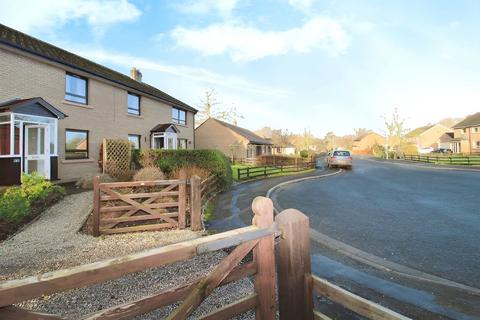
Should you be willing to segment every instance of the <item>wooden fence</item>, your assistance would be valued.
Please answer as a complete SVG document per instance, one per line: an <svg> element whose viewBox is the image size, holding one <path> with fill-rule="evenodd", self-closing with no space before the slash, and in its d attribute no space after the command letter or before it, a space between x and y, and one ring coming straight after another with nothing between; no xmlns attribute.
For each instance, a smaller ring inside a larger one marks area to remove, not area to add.
<svg viewBox="0 0 480 320"><path fill-rule="evenodd" d="M62 319L58 316L37 313L13 305L29 300L122 277L128 274L185 260L203 254L236 246L207 276L168 289L140 299L85 315L80 319L130 319L134 317L174 303L180 304L166 319L186 319L217 287L251 276L254 282L254 292L228 305L223 306L206 315L201 316L200 319L228 319L238 314L254 309L256 314L256 319L273 320L276 316L276 306L277 278L280 319L330 319L325 315L314 310L313 291L361 315L371 319L380 319L403 320L407 318L393 311L351 293L323 279L312 276L310 264L309 218L298 211L293 209L284 210L273 220L273 205L270 199L257 196L252 205L254 216L251 226L158 248L148 250L143 252L22 279L0 282L0 319ZM254 259L250 262L239 263L252 250ZM277 242L278 254L276 259L275 252L275 242Z"/></svg>
<svg viewBox="0 0 480 320"><path fill-rule="evenodd" d="M143 181L103 183L99 182L99 177L94 177L93 235L119 233L177 228L182 229L186 228L190 221L191 230L202 230L201 215L201 183L199 177L195 176L189 180L182 178L175 180Z"/></svg>
<svg viewBox="0 0 480 320"><path fill-rule="evenodd" d="M298 163L295 165L290 165L286 166L282 165L276 166L257 166L253 167L237 168L237 174L238 180L244 180L253 178L258 177L264 177L268 176L282 173L297 172L315 168L317 162L305 162L303 163Z"/></svg>
<svg viewBox="0 0 480 320"><path fill-rule="evenodd" d="M443 164L458 165L480 165L480 156L459 156L451 155L453 156L431 155L404 155L405 160L415 161L427 163Z"/></svg>

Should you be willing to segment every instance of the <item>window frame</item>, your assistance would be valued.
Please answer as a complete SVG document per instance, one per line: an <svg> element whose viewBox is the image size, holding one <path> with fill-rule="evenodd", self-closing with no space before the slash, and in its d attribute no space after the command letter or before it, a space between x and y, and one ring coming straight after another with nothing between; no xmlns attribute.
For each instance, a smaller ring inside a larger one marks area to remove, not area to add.
<svg viewBox="0 0 480 320"><path fill-rule="evenodd" d="M89 159L89 143L90 131L88 130L78 129L74 129L66 128L65 131L65 160L82 160ZM86 150L81 150L81 152L86 152L86 157L78 158L67 158L67 153L70 152L76 152L80 150L74 149L76 150L71 150L67 148L67 131L74 132L86 133Z"/></svg>
<svg viewBox="0 0 480 320"><path fill-rule="evenodd" d="M127 92L127 113L130 115L140 116L141 114L141 96L132 92ZM128 99L130 95L138 97L138 111L135 109L131 109L129 105L129 101ZM131 110L137 111L135 113L131 112Z"/></svg>
<svg viewBox="0 0 480 320"><path fill-rule="evenodd" d="M70 72L66 72L65 81L65 92L64 99L69 102L81 104L88 105L89 99L88 100L89 90L89 79L85 77L84 77ZM69 76L80 79L85 81L85 97L72 93L67 92L67 77ZM85 102L80 102L68 99L67 96L68 95L80 98L85 98Z"/></svg>
<svg viewBox="0 0 480 320"><path fill-rule="evenodd" d="M128 133L127 138L132 144L132 145L134 144L130 141L130 137L136 137L138 140L138 149L136 149L133 145L133 150L140 150L141 148L141 135L139 134L129 134Z"/></svg>
<svg viewBox="0 0 480 320"><path fill-rule="evenodd" d="M188 149L188 139L184 138L178 138L177 141L177 149L181 149L184 150ZM185 141L185 148L180 148L181 144L180 145L180 141Z"/></svg>
<svg viewBox="0 0 480 320"><path fill-rule="evenodd" d="M172 108L172 123L177 124L182 126L186 126L187 122L187 111L184 110L179 108L173 107ZM180 113L183 112L185 116L185 119L183 123L180 118ZM174 113L176 110L176 117L174 117Z"/></svg>
<svg viewBox="0 0 480 320"><path fill-rule="evenodd" d="M480 141L476 141L476 148L480 148Z"/></svg>

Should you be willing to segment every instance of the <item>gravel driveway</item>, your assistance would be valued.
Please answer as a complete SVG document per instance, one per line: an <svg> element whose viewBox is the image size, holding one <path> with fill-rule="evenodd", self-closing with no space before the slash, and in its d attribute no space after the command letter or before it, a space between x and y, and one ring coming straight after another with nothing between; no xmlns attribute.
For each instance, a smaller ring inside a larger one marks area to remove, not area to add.
<svg viewBox="0 0 480 320"><path fill-rule="evenodd" d="M85 192L69 196L43 213L41 217L10 239L0 244L0 280L16 279L29 276L120 256L199 237L201 233L188 230L178 230L159 232L147 232L113 235L97 238L77 232L84 222L91 209L92 192ZM74 318L112 306L131 301L166 289L207 274L226 255L223 250L167 266L134 273L118 279L25 302L21 306L33 310L58 314L70 318ZM253 291L252 281L245 279L216 290L201 306L192 317L196 317L228 303L235 301ZM166 316L173 306L169 306L139 317L137 319L158 319ZM251 311L238 319L250 319L255 315Z"/></svg>

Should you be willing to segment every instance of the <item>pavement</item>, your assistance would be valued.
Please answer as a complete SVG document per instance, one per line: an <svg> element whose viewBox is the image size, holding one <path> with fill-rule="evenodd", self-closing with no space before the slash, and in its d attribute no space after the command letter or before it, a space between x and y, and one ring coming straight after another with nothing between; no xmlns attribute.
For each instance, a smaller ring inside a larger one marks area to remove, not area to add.
<svg viewBox="0 0 480 320"><path fill-rule="evenodd" d="M335 176L308 180L279 187L271 195L277 207L299 209L310 217L312 233L312 270L317 274L365 297L383 304L416 319L480 319L480 295L476 294L480 287L480 254L478 249L480 241L480 215L478 195L480 184L480 173L446 168L438 170L433 166L405 163L401 164L363 159L355 159L354 169ZM250 205L255 196L264 195L273 186L299 177L290 176L253 182L235 186L231 192L220 195L215 202L215 220L208 223L207 229L221 231L249 224L252 216ZM373 258L374 263L368 263L332 245L336 241ZM335 309L337 319L350 319L356 316ZM326 174L333 171L318 170L304 177Z"/></svg>

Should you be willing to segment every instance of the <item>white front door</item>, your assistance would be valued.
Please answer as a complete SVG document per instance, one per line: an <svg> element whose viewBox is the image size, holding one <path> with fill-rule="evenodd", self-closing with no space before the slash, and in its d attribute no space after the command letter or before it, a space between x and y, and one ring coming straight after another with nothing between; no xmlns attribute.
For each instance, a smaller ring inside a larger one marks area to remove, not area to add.
<svg viewBox="0 0 480 320"><path fill-rule="evenodd" d="M29 173L36 172L42 175L47 179L50 179L50 135L48 126L44 125L25 125L25 153L24 172Z"/></svg>

